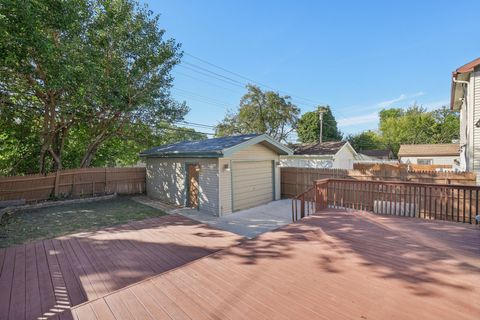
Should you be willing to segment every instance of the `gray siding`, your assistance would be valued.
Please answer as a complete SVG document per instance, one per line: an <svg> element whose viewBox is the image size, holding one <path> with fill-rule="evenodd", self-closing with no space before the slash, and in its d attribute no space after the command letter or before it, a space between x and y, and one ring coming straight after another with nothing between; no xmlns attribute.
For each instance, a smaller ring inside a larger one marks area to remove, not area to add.
<svg viewBox="0 0 480 320"><path fill-rule="evenodd" d="M181 206L185 205L186 193L186 163L197 163L200 165L199 180L199 203L200 209L218 215L218 159L178 158L147 158L147 174L146 185L147 193L150 197L159 199L163 201L176 204Z"/></svg>
<svg viewBox="0 0 480 320"><path fill-rule="evenodd" d="M199 203L200 209L206 211L219 215L219 182L218 163L218 159L203 159L199 161L201 168L200 167L199 180L200 190Z"/></svg>

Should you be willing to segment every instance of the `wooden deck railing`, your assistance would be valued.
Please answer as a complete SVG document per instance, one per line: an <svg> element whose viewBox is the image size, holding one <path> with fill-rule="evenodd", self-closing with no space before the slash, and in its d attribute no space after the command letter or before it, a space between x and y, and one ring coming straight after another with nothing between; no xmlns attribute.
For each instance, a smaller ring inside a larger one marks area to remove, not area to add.
<svg viewBox="0 0 480 320"><path fill-rule="evenodd" d="M479 215L479 199L480 187L476 186L401 182L375 181L367 181L343 179L324 179L315 181L314 185L307 191L295 197L292 201L292 220L295 221L324 208L342 208L369 211L380 214L394 215L469 223L478 223L475 217Z"/></svg>

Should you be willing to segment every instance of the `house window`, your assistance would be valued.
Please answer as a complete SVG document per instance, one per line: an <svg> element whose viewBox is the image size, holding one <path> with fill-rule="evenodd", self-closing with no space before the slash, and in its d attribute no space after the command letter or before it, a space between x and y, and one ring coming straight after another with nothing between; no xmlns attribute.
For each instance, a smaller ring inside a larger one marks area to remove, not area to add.
<svg viewBox="0 0 480 320"><path fill-rule="evenodd" d="M422 165L432 165L433 163L433 159L417 159L417 164Z"/></svg>

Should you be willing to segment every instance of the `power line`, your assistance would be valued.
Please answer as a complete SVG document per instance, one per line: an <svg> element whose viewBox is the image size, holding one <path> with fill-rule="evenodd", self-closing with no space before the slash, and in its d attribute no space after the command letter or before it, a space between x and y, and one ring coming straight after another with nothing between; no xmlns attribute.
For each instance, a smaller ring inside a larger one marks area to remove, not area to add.
<svg viewBox="0 0 480 320"><path fill-rule="evenodd" d="M212 82L210 82L204 79L198 78L194 76L190 75L186 73L181 72L177 70L175 73L195 80L198 81L205 83L209 85L215 86L222 89L235 93L239 93L239 91L232 90L232 88L228 88L223 86L221 86ZM244 89L243 86L242 89Z"/></svg>
<svg viewBox="0 0 480 320"><path fill-rule="evenodd" d="M210 100L216 103L224 105L229 105L229 103L224 101L218 100L219 99L209 97L198 93L183 89L176 87L175 87L171 89L173 89L184 93L189 94L205 99Z"/></svg>
<svg viewBox="0 0 480 320"><path fill-rule="evenodd" d="M254 80L250 78L246 77L235 72L222 67L210 62L198 57L186 52L183 53L188 56L206 64L214 67L229 73L245 80L270 89L275 91L282 92L294 98L306 101L310 103L317 104L323 104L308 98L305 98L295 95L287 93L289 92L281 91L270 86Z"/></svg>

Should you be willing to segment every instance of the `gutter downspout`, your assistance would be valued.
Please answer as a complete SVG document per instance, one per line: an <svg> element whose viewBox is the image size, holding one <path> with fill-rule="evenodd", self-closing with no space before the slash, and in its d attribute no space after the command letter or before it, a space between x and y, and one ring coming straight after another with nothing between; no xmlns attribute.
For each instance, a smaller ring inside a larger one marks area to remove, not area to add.
<svg viewBox="0 0 480 320"><path fill-rule="evenodd" d="M459 141L463 144L460 145L461 151L461 163L460 170L463 171L467 171L467 147L469 139L468 124L468 122L465 126L465 137L466 141L462 142L463 141ZM465 84L466 86L464 94L465 117L468 119L468 116L467 111L469 107L468 98L469 86L470 82L462 80L457 80L454 75L452 78L453 83Z"/></svg>

